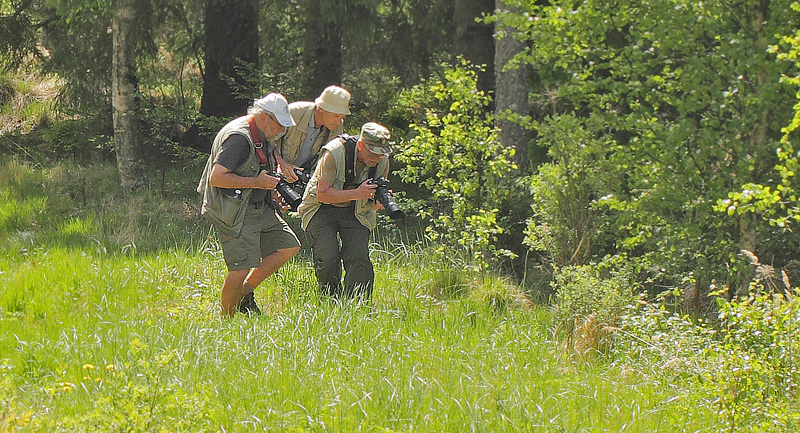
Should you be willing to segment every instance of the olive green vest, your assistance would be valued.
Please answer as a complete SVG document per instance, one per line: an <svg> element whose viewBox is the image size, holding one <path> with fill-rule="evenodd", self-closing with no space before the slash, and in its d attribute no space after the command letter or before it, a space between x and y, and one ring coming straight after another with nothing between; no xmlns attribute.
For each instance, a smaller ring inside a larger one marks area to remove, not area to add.
<svg viewBox="0 0 800 433"><path fill-rule="evenodd" d="M233 173L243 177L254 177L258 175L260 168L253 141L250 132L247 116L243 116L232 121L225 125L216 136L212 145L211 152L197 188L198 192L203 196L201 215L205 215L220 229L229 235L236 236L240 233L244 220L246 207L253 189L245 188L241 189L241 195L235 197L224 193L222 189L210 185L209 180L212 168L221 152L222 143L233 134L239 134L245 136L250 144L250 153L245 163L236 168ZM265 151L271 161L273 159L271 153L265 146Z"/></svg>
<svg viewBox="0 0 800 433"><path fill-rule="evenodd" d="M312 218L320 208L321 204L318 200L317 195L318 184L321 177L320 171L322 166L318 165L307 187L301 204L298 210L302 220L302 227L305 231ZM338 189L344 189L345 183L345 136L339 136L325 145L322 149L322 154L329 152L333 157L336 164L336 179L332 187ZM355 201L355 215L359 222L370 230L374 229L377 225L376 217L377 213L368 199L360 199ZM376 168L375 176L387 177L389 169L389 157L387 156L380 160ZM354 182L359 184L368 178L370 167L366 166L359 173L355 173ZM358 147L354 149L355 154L353 161L357 161Z"/></svg>

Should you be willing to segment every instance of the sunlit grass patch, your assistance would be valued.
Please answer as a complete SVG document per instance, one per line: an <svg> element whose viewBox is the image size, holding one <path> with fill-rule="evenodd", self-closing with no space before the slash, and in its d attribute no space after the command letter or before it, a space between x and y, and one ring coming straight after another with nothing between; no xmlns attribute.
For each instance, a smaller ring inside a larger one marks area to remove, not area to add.
<svg viewBox="0 0 800 433"><path fill-rule="evenodd" d="M76 235L88 235L97 230L97 224L92 215L88 215L87 218L72 218L62 224L59 231L61 234L69 236Z"/></svg>
<svg viewBox="0 0 800 433"><path fill-rule="evenodd" d="M377 282L370 304L338 304L319 298L309 251L304 250L256 289L256 298L264 315L223 318L219 313L219 293L226 271L216 234L188 205L199 198L163 196L154 190L122 195L113 187L105 188L114 171L103 167L92 170L66 165L43 170L22 166L14 177L19 185L46 185L30 195L48 198L22 248L18 229L16 248L4 247L0 256L0 368L0 401L33 413L25 428L35 431L148 431L162 428L172 431L460 431L669 431L675 425L692 432L713 424L706 405L682 406L682 402L698 403L692 393L650 382L648 376L601 363L567 364L555 348L551 311L528 303L512 281L469 265L468 261L422 242L393 242L387 235L371 246ZM15 188L6 196L20 201L24 188ZM67 186L64 179L78 179Z"/></svg>
<svg viewBox="0 0 800 433"><path fill-rule="evenodd" d="M46 207L47 201L47 197L30 197L22 199L11 198L9 192L3 191L0 194L0 233L11 234L15 232L27 229L31 229L36 220L37 215L41 213Z"/></svg>

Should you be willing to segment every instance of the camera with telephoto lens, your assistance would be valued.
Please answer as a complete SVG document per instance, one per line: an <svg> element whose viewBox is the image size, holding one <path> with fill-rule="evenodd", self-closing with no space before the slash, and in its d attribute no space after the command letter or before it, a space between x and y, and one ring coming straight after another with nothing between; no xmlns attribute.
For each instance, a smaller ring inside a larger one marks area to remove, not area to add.
<svg viewBox="0 0 800 433"><path fill-rule="evenodd" d="M369 180L368 184L377 185L373 201L381 203L389 215L391 219L401 219L405 217L405 213L400 208L394 200L389 188L388 190L389 181L383 177L379 177L374 179Z"/></svg>
<svg viewBox="0 0 800 433"><path fill-rule="evenodd" d="M294 191L298 193L302 198L307 185L310 180L312 171L307 169L303 170L295 167L294 172L299 179L291 184Z"/></svg>
<svg viewBox="0 0 800 433"><path fill-rule="evenodd" d="M276 173L268 173L272 176L279 177L278 183L274 188L289 206L291 211L297 211L298 208L302 200L302 194L300 194L293 188L293 184L288 183L282 174Z"/></svg>

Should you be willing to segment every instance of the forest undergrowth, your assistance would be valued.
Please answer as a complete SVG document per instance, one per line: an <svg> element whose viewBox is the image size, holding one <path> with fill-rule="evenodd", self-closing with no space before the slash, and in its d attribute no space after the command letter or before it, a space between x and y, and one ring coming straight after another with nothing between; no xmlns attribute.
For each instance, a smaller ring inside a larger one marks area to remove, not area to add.
<svg viewBox="0 0 800 433"><path fill-rule="evenodd" d="M651 300L640 298L627 276L585 267L562 271L554 284L559 295L549 305L534 304L526 290L498 272L472 266L455 250L440 247L385 218L375 233L372 258L376 266L376 293L370 305L334 305L317 296L309 252L305 249L260 288L256 297L266 313L260 317L220 318L217 302L225 268L214 232L197 213L198 198L184 168L167 174L168 191L120 192L113 165L60 162L45 167L7 157L0 171L0 431L364 431L795 431L798 426L797 375L797 302L792 289L781 297L755 286L751 297L720 303L720 317L712 323L677 313L672 292Z"/></svg>
<svg viewBox="0 0 800 433"><path fill-rule="evenodd" d="M376 292L368 304L336 304L318 295L308 246L255 292L264 315L223 318L219 313L219 292L225 270L216 233L201 216L195 188L211 138L235 111L216 112L201 40L221 28L199 18L201 2L141 7L143 30L136 35L137 71L120 75L112 68L113 2L75 7L70 2L2 4L7 40L0 51L0 211L0 432L238 432L267 431L491 432L504 431L602 432L800 432L798 308L798 152L795 145L800 118L797 101L800 3L792 2L516 2L510 10L484 10L482 21L498 32L463 41L469 53L515 39L517 56L479 67L446 35L464 24L462 13L447 17L452 2L381 2L376 17L361 16L355 34L342 39L342 72L334 79L354 96L345 132L356 133L361 122L377 120L393 131L391 185L409 218L402 225L381 216L370 245L376 272ZM249 98L278 89L290 100L314 99L309 50L318 48L306 19L339 19L265 2L257 35L260 45L303 56L261 56L230 91ZM127 142L112 120L112 76L137 85L138 140ZM125 146L138 150L147 172L130 192L121 189L116 155ZM286 219L304 241L296 215ZM495 87L479 82L487 68ZM504 90L528 100L501 98Z"/></svg>

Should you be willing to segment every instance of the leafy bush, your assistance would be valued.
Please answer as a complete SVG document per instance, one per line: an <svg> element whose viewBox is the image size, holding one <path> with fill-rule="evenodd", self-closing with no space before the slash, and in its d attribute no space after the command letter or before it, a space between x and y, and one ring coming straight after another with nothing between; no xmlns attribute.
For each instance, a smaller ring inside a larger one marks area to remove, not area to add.
<svg viewBox="0 0 800 433"><path fill-rule="evenodd" d="M784 134L780 142L780 147L776 149L778 161L773 170L780 176L780 183L771 185L751 182L743 185L741 190L731 192L727 199L720 200L717 210L725 211L730 214L756 213L763 216L772 225L783 227L800 222L800 207L798 207L798 188L796 174L799 166L800 152L796 151L792 142L797 139L797 132L800 127L800 92L795 94L799 102L794 105L794 115L790 122L780 131ZM770 51L777 54L777 59L795 66L794 75L787 74L782 77L784 82L800 89L800 30L795 30L793 34L784 34L775 46L770 47ZM791 8L800 13L800 3L794 2Z"/></svg>
<svg viewBox="0 0 800 433"><path fill-rule="evenodd" d="M42 132L42 137L44 141L44 153L55 159L73 159L86 162L107 161L113 161L114 156L113 135L113 129L110 116L104 120L101 116L95 117L86 117L56 122Z"/></svg>
<svg viewBox="0 0 800 433"><path fill-rule="evenodd" d="M751 294L744 298L728 302L718 297L722 332L722 343L716 352L718 363L715 369L708 372L716 389L718 409L721 416L726 419L731 429L744 427L756 428L760 431L797 431L800 426L800 405L797 400L800 381L800 300L792 293L787 299L781 295L765 291L763 286L753 286Z"/></svg>
<svg viewBox="0 0 800 433"><path fill-rule="evenodd" d="M525 240L532 250L546 252L555 265L585 264L594 258L598 251L602 253L613 252L608 248L604 248L601 238L601 229L603 225L602 210L597 204L597 199L609 187L603 185L609 175L605 174L601 163L609 146L600 139L593 138L602 126L596 121L593 128L590 123L568 114L537 125L540 136L539 144L547 148L551 163L540 166L539 172L530 178L530 187L533 197L532 203L533 215L528 221Z"/></svg>
<svg viewBox="0 0 800 433"><path fill-rule="evenodd" d="M582 357L592 357L598 350L603 351L609 347L611 331L620 326L624 314L635 301L638 288L632 275L633 271L623 257L613 257L598 265L568 266L556 269L554 285L556 292L555 319L559 324L557 333L565 338L562 346L570 355L575 354Z"/></svg>
<svg viewBox="0 0 800 433"><path fill-rule="evenodd" d="M619 329L615 331L613 354L633 366L640 366L644 373L656 371L669 380L679 376L701 375L716 368L713 362L706 356L716 350L718 331L713 324L676 312L672 306L682 296L679 290L660 292L652 302L643 300L630 304L621 318Z"/></svg>
<svg viewBox="0 0 800 433"><path fill-rule="evenodd" d="M800 426L800 405L798 401L798 384L800 380L800 303L794 291L787 290L784 295L769 289L758 280L752 284L749 296L728 301L715 294L719 310L718 322L710 322L675 313L670 305L681 295L677 290L661 293L654 302L641 302L631 306L623 316L620 327L615 334L613 355L620 361L640 370L641 374L672 384L687 383L700 379L707 396L703 404L714 410L730 431L749 431L780 432L797 431Z"/></svg>
<svg viewBox="0 0 800 433"><path fill-rule="evenodd" d="M417 184L431 194L421 198L415 206L420 216L431 222L428 233L433 240L467 251L481 267L495 257L510 255L509 251L496 248L496 239L505 230L498 222L501 204L508 194L516 167L513 161L513 149L503 147L498 141L492 115L486 112L491 98L476 90L477 80L475 71L462 61L461 67L446 67L442 77L436 77L402 95L399 102L420 116L411 126L414 136L401 142L396 158L404 165L399 174L405 182Z"/></svg>

